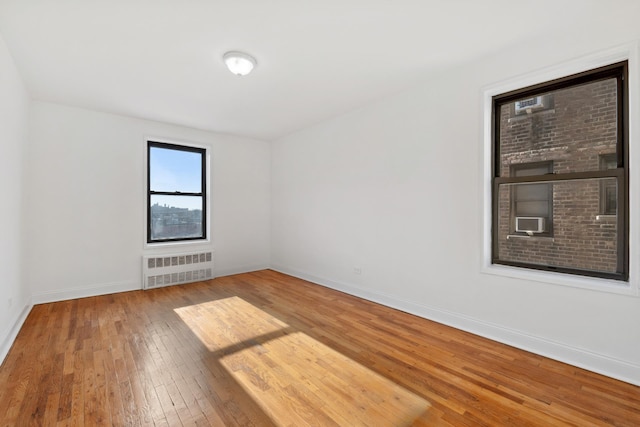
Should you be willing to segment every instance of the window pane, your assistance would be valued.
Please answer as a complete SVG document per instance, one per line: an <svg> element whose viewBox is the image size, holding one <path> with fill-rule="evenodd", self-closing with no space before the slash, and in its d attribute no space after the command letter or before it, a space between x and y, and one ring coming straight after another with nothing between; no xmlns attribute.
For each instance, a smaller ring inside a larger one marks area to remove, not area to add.
<svg viewBox="0 0 640 427"><path fill-rule="evenodd" d="M600 153L615 153L617 144L617 80L613 78L540 94L539 96L500 105L500 176L508 176L511 165L524 162L528 163L553 160L555 173L564 173L586 171L593 171L601 169Z"/></svg>
<svg viewBox="0 0 640 427"><path fill-rule="evenodd" d="M513 190L528 184L500 184L498 206L498 257L500 261L518 262L548 266L562 267L609 273L617 273L617 217L601 215L601 188L616 188L616 177L584 180L556 182L551 184L543 184L552 187L552 217L541 215L527 215L516 224L517 218L523 218L515 214L511 198L517 193ZM552 237L537 229L542 223L547 230L553 229ZM618 195L614 190L605 194L615 199ZM517 224L523 230L516 233Z"/></svg>
<svg viewBox="0 0 640 427"><path fill-rule="evenodd" d="M611 215L617 215L617 187L615 183L606 183L602 186L602 190L601 198L602 208L601 210L602 214Z"/></svg>
<svg viewBox="0 0 640 427"><path fill-rule="evenodd" d="M151 195L151 238L155 240L189 238L199 238L203 237L203 213L202 206L203 198L198 196L177 196Z"/></svg>
<svg viewBox="0 0 640 427"><path fill-rule="evenodd" d="M552 162L548 162L542 165L538 165L522 164L513 165L513 175L517 177L529 176L542 175L553 172L553 167Z"/></svg>
<svg viewBox="0 0 640 427"><path fill-rule="evenodd" d="M614 182L603 182L601 185L601 213L607 215L615 215L617 212L617 187ZM605 170L608 169L613 169L617 168L617 159L615 154L605 154L600 156L601 165L601 169Z"/></svg>
<svg viewBox="0 0 640 427"><path fill-rule="evenodd" d="M185 151L180 150L156 147L152 146L150 149L150 191L194 193L202 193L202 154L197 152Z"/></svg>
<svg viewBox="0 0 640 427"><path fill-rule="evenodd" d="M524 184L513 187L514 206L515 210L515 216L524 216L549 217L551 210L550 202L551 194L551 186L548 184ZM546 162L543 164L520 164L512 165L512 175L517 177L528 176L544 175L553 171L553 162Z"/></svg>
<svg viewBox="0 0 640 427"><path fill-rule="evenodd" d="M518 201L544 201L548 200L549 196L549 184L524 184L516 187L516 196Z"/></svg>
<svg viewBox="0 0 640 427"><path fill-rule="evenodd" d="M518 200L515 204L515 216L539 216L548 217L549 213L549 204L547 200L537 201L526 201Z"/></svg>

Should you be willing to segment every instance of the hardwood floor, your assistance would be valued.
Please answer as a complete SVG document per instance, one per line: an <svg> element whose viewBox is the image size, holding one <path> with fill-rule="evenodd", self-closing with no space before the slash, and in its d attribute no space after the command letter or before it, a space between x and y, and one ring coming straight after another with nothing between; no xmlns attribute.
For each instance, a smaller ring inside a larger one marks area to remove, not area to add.
<svg viewBox="0 0 640 427"><path fill-rule="evenodd" d="M187 285L95 297L34 306L0 371L0 426L54 425L177 426L183 425L246 426L440 426L489 426L609 425L640 426L640 388L513 348L272 271L261 271Z"/></svg>

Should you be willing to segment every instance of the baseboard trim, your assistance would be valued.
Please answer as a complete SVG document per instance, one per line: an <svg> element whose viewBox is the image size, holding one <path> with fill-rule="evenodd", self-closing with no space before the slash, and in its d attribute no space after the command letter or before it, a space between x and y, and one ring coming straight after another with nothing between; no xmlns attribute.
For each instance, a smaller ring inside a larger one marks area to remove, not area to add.
<svg viewBox="0 0 640 427"><path fill-rule="evenodd" d="M91 285L79 288L72 288L54 291L38 293L33 293L32 298L33 304L38 304L54 302L73 299L89 297L129 291L141 289L141 282L127 281L125 282L117 282L101 284Z"/></svg>
<svg viewBox="0 0 640 427"><path fill-rule="evenodd" d="M214 271L215 277L221 277L252 272L268 269L271 269L270 265L261 264L259 265L255 265L241 266L229 268L221 269L216 268Z"/></svg>
<svg viewBox="0 0 640 427"><path fill-rule="evenodd" d="M116 282L101 284L90 285L83 287L36 293L32 295L33 304L39 304L96 296L142 289L141 283L133 281L124 281L122 282ZM267 265L249 265L219 270L214 268L215 277L220 277L262 270L271 268Z"/></svg>
<svg viewBox="0 0 640 427"><path fill-rule="evenodd" d="M0 366L3 363L17 337L18 334L28 315L33 307L31 300L29 300L12 323L4 332L0 347Z"/></svg>
<svg viewBox="0 0 640 427"><path fill-rule="evenodd" d="M270 269L292 276L396 309L499 342L552 359L629 383L640 386L640 365L617 359L611 357L532 335L456 313L401 299L385 293L372 291L348 284L335 281L280 265L272 265Z"/></svg>

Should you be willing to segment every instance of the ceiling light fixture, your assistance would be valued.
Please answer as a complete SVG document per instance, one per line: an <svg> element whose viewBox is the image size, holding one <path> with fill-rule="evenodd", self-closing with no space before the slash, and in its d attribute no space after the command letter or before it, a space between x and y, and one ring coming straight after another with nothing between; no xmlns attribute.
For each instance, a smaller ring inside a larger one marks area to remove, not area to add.
<svg viewBox="0 0 640 427"><path fill-rule="evenodd" d="M240 52L235 51L231 51L223 54L223 59L228 69L234 74L240 76L244 76L250 73L257 64L255 59L251 56L247 54Z"/></svg>

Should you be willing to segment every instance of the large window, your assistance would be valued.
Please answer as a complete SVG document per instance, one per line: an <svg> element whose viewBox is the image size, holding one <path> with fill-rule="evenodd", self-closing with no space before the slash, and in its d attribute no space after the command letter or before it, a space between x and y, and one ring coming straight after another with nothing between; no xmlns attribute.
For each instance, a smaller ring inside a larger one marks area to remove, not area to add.
<svg viewBox="0 0 640 427"><path fill-rule="evenodd" d="M147 149L148 162L147 227L147 243L206 239L206 149L165 143L149 141Z"/></svg>
<svg viewBox="0 0 640 427"><path fill-rule="evenodd" d="M623 62L493 97L492 263L623 280L628 280L628 177L627 142L628 138L627 63Z"/></svg>

